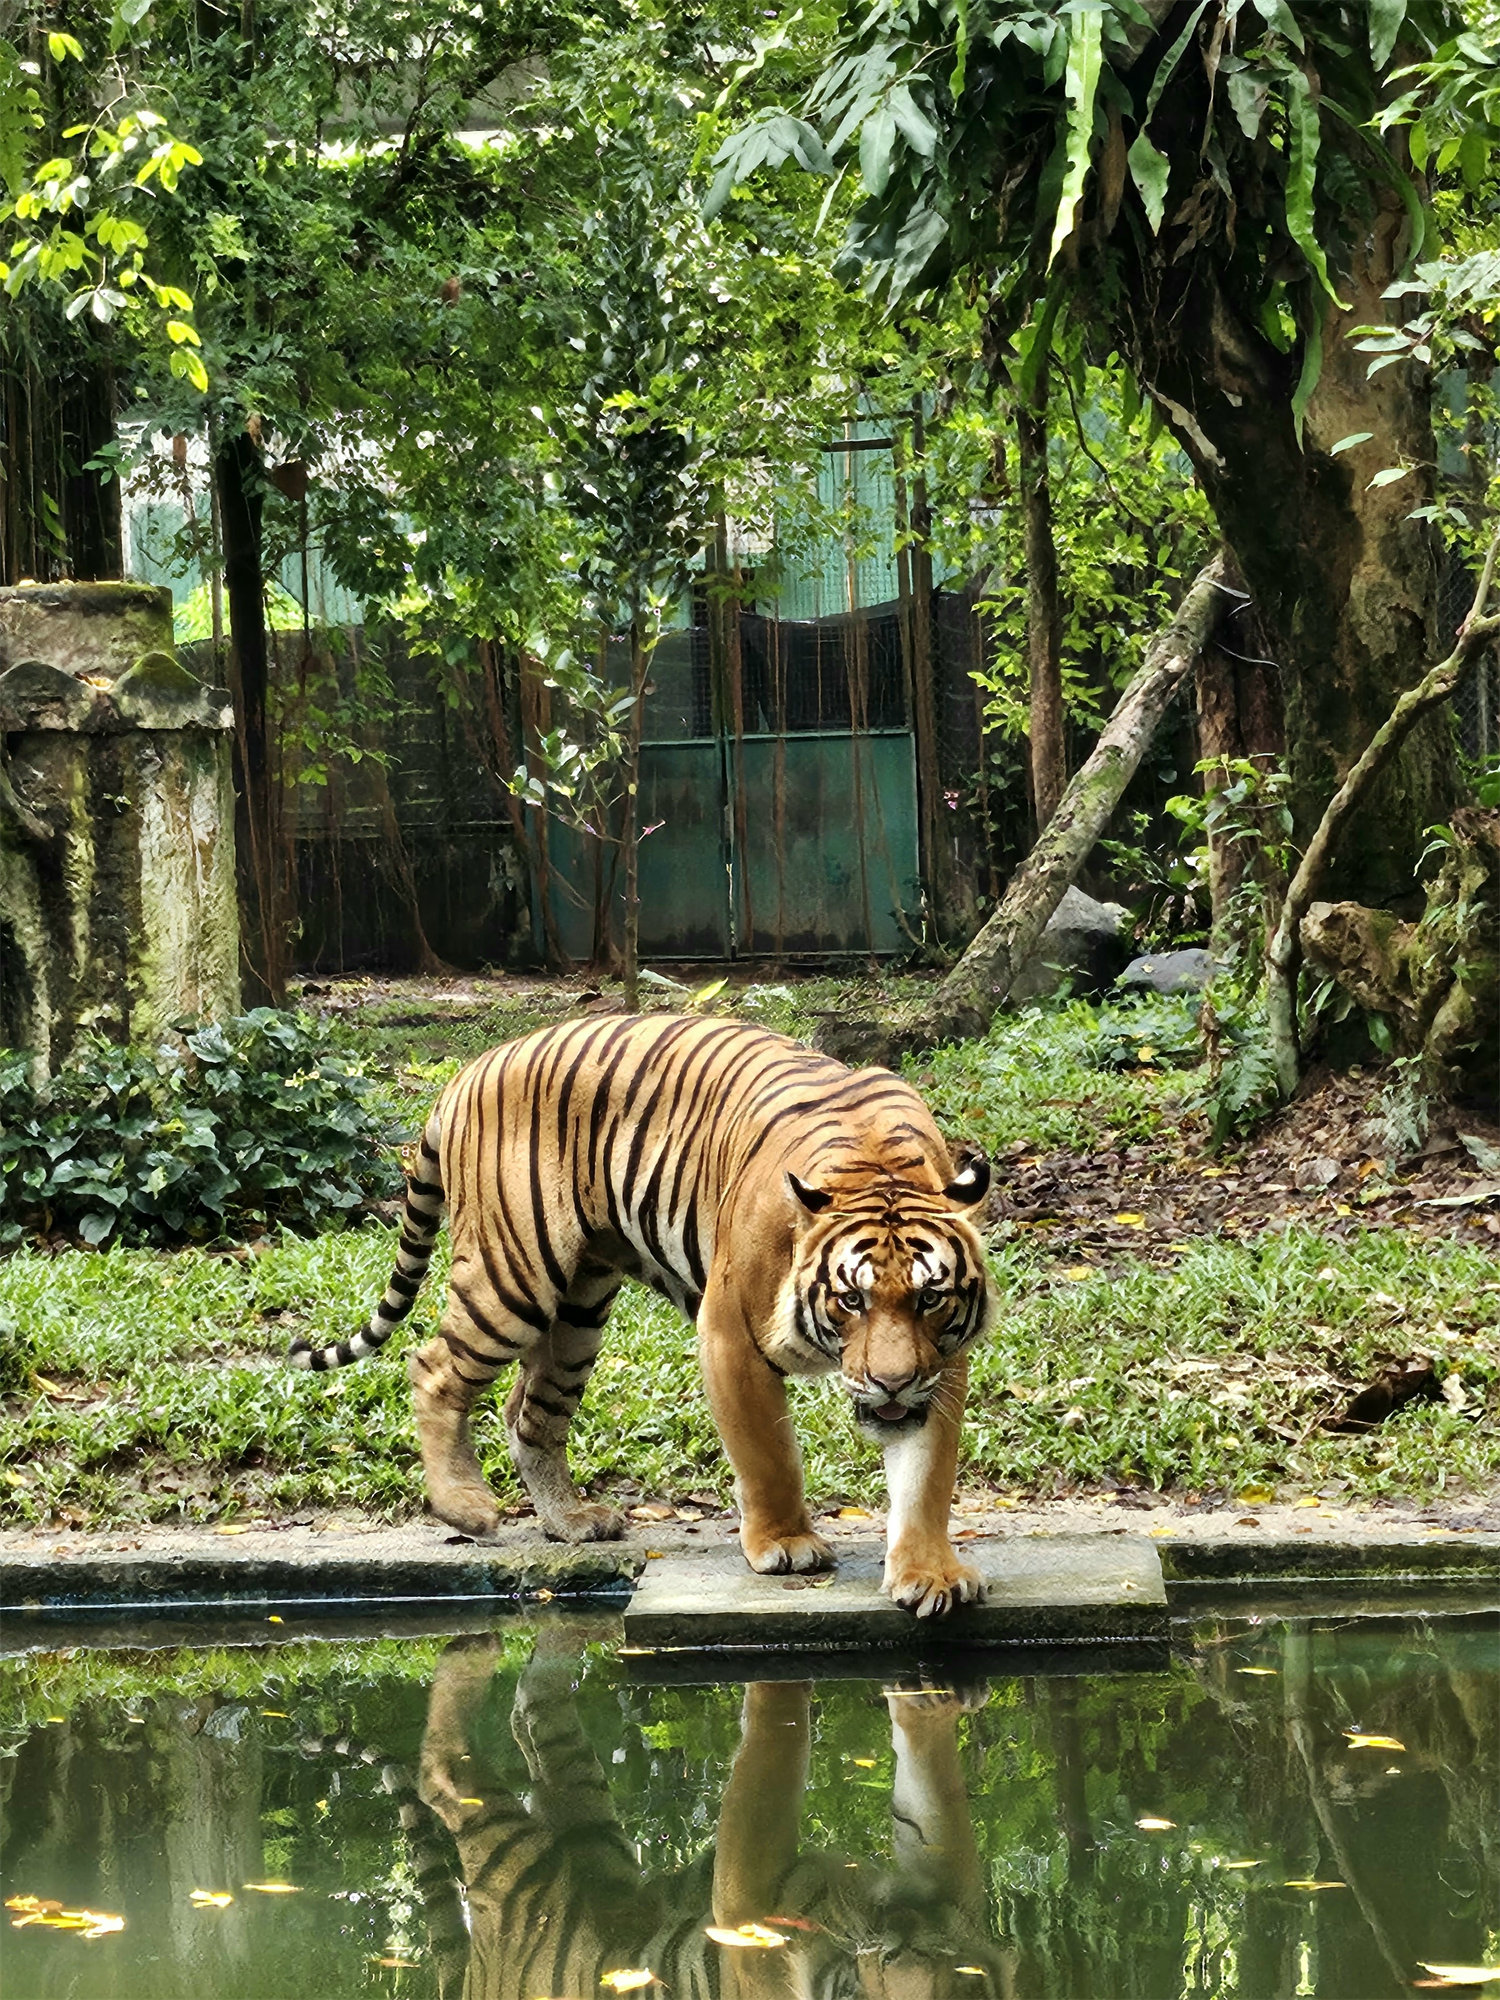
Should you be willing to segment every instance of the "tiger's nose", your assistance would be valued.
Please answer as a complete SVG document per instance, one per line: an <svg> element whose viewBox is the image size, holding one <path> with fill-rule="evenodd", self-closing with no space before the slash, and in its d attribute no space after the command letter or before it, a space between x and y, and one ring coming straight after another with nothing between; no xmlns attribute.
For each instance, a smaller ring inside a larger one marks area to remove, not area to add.
<svg viewBox="0 0 1500 2000"><path fill-rule="evenodd" d="M909 1371L904 1374L885 1377L867 1371L865 1379L870 1388L882 1391L889 1397L894 1397L913 1383L916 1378L915 1371Z"/></svg>

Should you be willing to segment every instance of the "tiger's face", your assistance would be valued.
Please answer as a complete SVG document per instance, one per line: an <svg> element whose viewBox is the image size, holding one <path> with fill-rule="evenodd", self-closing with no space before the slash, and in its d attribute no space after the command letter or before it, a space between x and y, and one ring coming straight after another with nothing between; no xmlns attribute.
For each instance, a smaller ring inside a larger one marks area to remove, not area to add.
<svg viewBox="0 0 1500 2000"><path fill-rule="evenodd" d="M768 1358L787 1374L822 1374L837 1369L861 1425L882 1436L925 1422L946 1365L987 1333L995 1308L977 1232L968 1214L983 1198L989 1183L988 1164L973 1157L941 1192L881 1179L848 1196L806 1186L790 1173L786 1177L798 1224L791 1270L784 1284Z"/></svg>

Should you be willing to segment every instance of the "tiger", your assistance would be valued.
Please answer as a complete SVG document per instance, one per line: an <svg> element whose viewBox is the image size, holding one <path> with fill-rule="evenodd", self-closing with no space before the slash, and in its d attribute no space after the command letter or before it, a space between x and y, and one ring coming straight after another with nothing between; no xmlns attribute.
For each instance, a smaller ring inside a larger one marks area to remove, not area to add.
<svg viewBox="0 0 1500 2000"><path fill-rule="evenodd" d="M322 1371L377 1352L412 1308L447 1204L452 1254L447 1300L435 1337L410 1354L409 1369L429 1506L440 1521L477 1540L494 1536L501 1516L468 1437L471 1408L503 1369L518 1364L503 1416L513 1459L546 1535L573 1543L620 1536L623 1515L579 1492L568 1470L565 1438L597 1357L613 1301L627 1276L647 1283L694 1323L709 1405L735 1477L742 1551L755 1572L806 1572L834 1566L833 1551L812 1525L785 1389L788 1378L838 1374L858 1424L882 1443L889 1493L883 1590L915 1617L935 1617L979 1596L978 1572L958 1559L948 1533L970 1352L991 1326L996 1304L973 1214L989 1187L989 1165L978 1151L953 1156L913 1086L883 1069L854 1070L781 1034L736 1019L669 1014L581 1019L540 1029L476 1058L444 1087L424 1127L408 1184L396 1263L383 1298L360 1333L326 1347L294 1339L290 1362Z"/></svg>

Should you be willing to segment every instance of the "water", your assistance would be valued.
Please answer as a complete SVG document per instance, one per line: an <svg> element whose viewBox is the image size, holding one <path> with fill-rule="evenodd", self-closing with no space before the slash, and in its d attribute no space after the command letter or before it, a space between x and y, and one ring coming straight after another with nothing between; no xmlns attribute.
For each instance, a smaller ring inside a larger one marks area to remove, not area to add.
<svg viewBox="0 0 1500 2000"><path fill-rule="evenodd" d="M273 1642L123 1653L81 1648L5 1662L0 1721L0 1894L96 1915L95 1937L52 1910L1 1932L5 2000L317 2000L390 1993L411 2000L588 2000L632 1990L654 2000L1177 2000L1177 1996L1370 2000L1434 1979L1428 1964L1500 1966L1500 1640L1493 1617L1209 1621L1181 1629L1161 1669L981 1679L972 1665L942 1679L652 1686L612 1648L608 1621L509 1622L460 1638L299 1639L291 1613Z"/></svg>

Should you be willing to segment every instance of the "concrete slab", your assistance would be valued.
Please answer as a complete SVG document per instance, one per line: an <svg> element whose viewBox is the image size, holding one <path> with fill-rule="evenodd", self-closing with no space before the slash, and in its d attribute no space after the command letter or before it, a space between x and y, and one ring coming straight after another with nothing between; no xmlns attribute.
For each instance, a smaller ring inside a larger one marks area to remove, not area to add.
<svg viewBox="0 0 1500 2000"><path fill-rule="evenodd" d="M718 1550L649 1563L624 1614L625 1647L649 1650L700 1649L831 1651L846 1649L1029 1646L1165 1637L1169 1626L1161 1565L1153 1545L1130 1537L1018 1539L966 1550L986 1581L985 1600L938 1619L915 1620L879 1593L882 1551L873 1543L840 1550L839 1568L829 1575L806 1577L760 1576L748 1570L737 1553Z"/></svg>

